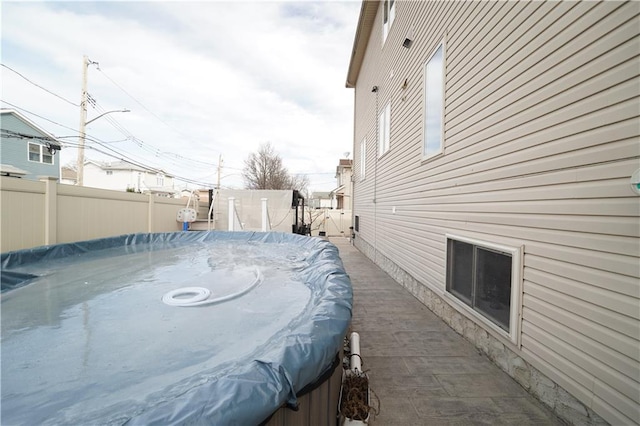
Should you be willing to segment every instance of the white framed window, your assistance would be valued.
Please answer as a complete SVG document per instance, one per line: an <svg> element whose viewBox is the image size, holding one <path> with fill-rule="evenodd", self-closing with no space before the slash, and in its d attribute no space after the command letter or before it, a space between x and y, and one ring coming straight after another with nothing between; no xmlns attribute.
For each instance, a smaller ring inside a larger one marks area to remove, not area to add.
<svg viewBox="0 0 640 426"><path fill-rule="evenodd" d="M390 125L391 103L389 102L380 113L378 120L378 156L380 157L388 151L390 147Z"/></svg>
<svg viewBox="0 0 640 426"><path fill-rule="evenodd" d="M47 164L53 164L53 155L49 151L47 147L43 145L29 142L28 145L28 161L35 162Z"/></svg>
<svg viewBox="0 0 640 426"><path fill-rule="evenodd" d="M43 146L42 147L42 162L46 164L53 164L53 154L51 153L47 147Z"/></svg>
<svg viewBox="0 0 640 426"><path fill-rule="evenodd" d="M156 176L156 182L157 186L163 186L164 184L164 175L160 173L159 172Z"/></svg>
<svg viewBox="0 0 640 426"><path fill-rule="evenodd" d="M361 181L365 180L366 174L366 138L363 138L363 139L360 144L360 179Z"/></svg>
<svg viewBox="0 0 640 426"><path fill-rule="evenodd" d="M447 242L446 273L446 294L455 300L460 307L489 327L506 337L514 343L518 344L521 286L522 248L502 246L487 242L446 234Z"/></svg>
<svg viewBox="0 0 640 426"><path fill-rule="evenodd" d="M113 171L111 170L106 170L106 175L109 176L113 175Z"/></svg>
<svg viewBox="0 0 640 426"><path fill-rule="evenodd" d="M395 0L384 0L383 5L383 38L382 42L384 46L386 40L389 33L391 27L395 18Z"/></svg>
<svg viewBox="0 0 640 426"><path fill-rule="evenodd" d="M424 68L424 111L423 134L423 158L426 159L442 153L443 149L444 135L444 93L445 71L444 63L445 53L445 45L442 41L426 62Z"/></svg>
<svg viewBox="0 0 640 426"><path fill-rule="evenodd" d="M41 151L40 146L41 148L41 145L32 143L28 143L28 157L29 161L36 162L40 162L41 157L40 155Z"/></svg>

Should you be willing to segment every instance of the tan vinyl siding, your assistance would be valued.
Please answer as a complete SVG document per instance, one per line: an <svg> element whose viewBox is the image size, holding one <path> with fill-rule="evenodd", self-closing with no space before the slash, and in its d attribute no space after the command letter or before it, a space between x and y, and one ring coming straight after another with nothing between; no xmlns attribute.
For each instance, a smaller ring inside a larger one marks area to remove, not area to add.
<svg viewBox="0 0 640 426"><path fill-rule="evenodd" d="M359 171L360 141L367 137L366 181L354 180L354 214L360 217L359 237L407 273L441 296L445 291L446 233L523 249L521 345L511 344L513 350L610 423L640 423L640 198L631 191L630 177L640 166L640 2L427 2L399 1L396 6L396 19L383 46L380 21L376 18L355 85L354 169ZM422 161L424 106L424 65L439 43L445 41L445 154ZM377 116L389 100L391 104L390 151L377 159ZM414 42L410 49L402 48L402 40L413 26Z"/></svg>

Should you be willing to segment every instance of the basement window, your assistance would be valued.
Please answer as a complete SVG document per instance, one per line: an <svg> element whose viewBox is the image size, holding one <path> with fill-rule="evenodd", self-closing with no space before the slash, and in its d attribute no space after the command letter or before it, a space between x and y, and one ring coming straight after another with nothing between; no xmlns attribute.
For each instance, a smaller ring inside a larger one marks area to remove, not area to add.
<svg viewBox="0 0 640 426"><path fill-rule="evenodd" d="M470 313L503 334L507 335L515 343L517 336L517 324L520 287L520 249L497 246L493 244L450 236L447 236L447 257L446 290L448 294L463 304Z"/></svg>

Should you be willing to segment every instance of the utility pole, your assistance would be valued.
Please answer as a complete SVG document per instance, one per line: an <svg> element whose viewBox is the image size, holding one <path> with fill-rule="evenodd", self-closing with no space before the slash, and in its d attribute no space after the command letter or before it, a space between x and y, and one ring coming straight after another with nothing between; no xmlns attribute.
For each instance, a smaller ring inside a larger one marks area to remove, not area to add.
<svg viewBox="0 0 640 426"><path fill-rule="evenodd" d="M77 161L77 186L83 186L83 171L84 159L85 137L88 95L87 90L88 66L90 62L88 56L84 54L83 58L82 69L82 82L80 106L79 143Z"/></svg>
<svg viewBox="0 0 640 426"><path fill-rule="evenodd" d="M219 158L217 174L217 187L215 187L219 190L220 189L221 179L221 173L223 158L222 160L222 156L220 153Z"/></svg>

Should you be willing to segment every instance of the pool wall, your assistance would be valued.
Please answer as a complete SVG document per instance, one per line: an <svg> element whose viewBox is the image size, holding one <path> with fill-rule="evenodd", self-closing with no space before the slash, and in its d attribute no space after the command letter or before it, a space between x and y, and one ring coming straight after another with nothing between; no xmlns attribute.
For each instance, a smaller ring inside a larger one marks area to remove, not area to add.
<svg viewBox="0 0 640 426"><path fill-rule="evenodd" d="M160 424L199 424L250 425L268 421L270 425L291 424L309 424L302 417L315 424L321 410L326 414L329 424L335 420L341 368L332 369L339 354L351 320L352 292L350 280L343 267L337 248L329 242L322 239L282 233L233 232L185 232L150 234L135 234L68 244L62 244L1 254L3 305L13 301L6 297L21 288L38 282L39 275L30 272L30 266L37 264L40 270L49 263L55 265L58 260L99 255L101 251L116 249L126 253L162 250L167 247L193 244L196 249L204 244L223 241L237 244L258 245L269 251L280 245L293 245L306 253L305 265L301 270L303 283L321 294L316 303L305 308L305 323L297 324L296 328L278 333L278 345L270 344L264 345L264 352L229 369L223 378L203 372L189 378L190 386L182 393L169 399L155 396L163 392L156 392L128 406L121 401L117 406L118 412L109 412L108 416L101 417L108 409L94 413L84 412L73 418L65 417L64 421L135 425ZM10 393L12 383L3 383L2 419L9 421L14 417L29 422L28 414L12 412L13 403L4 404L6 400L17 397ZM2 355L2 370L19 361L3 350ZM324 377L316 388L308 392L300 392L306 387ZM283 407L301 407L297 413L287 408L283 411L277 411ZM52 411L50 420L54 423L60 419ZM55 389L51 390L51 398L55 398Z"/></svg>

